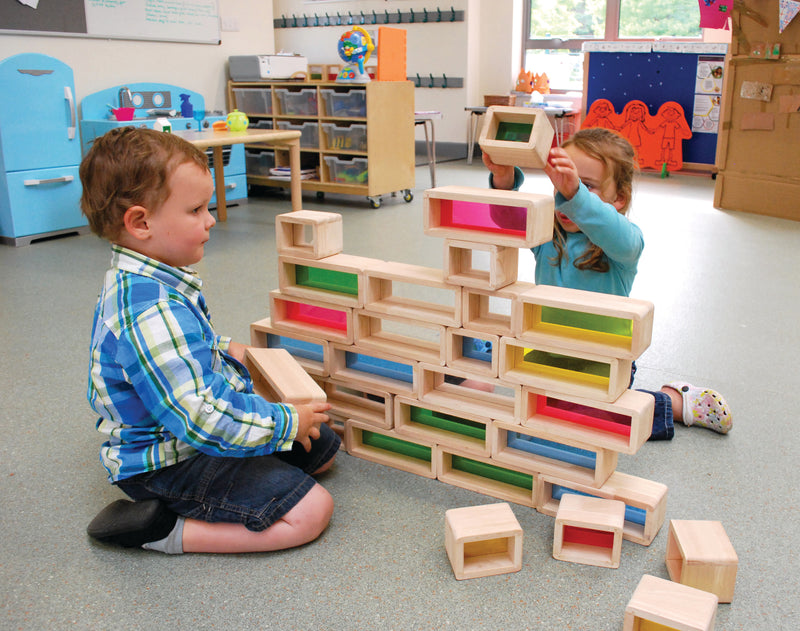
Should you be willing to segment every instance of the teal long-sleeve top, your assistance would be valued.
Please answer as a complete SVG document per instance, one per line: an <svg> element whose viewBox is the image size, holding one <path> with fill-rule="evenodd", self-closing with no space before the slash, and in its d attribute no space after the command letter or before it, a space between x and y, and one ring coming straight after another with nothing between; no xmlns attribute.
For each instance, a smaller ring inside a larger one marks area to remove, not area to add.
<svg viewBox="0 0 800 631"><path fill-rule="evenodd" d="M644 241L641 229L609 204L604 202L581 183L575 196L569 200L559 193L555 193L555 210L563 213L580 228L580 232L566 233L565 256L556 264L557 251L552 241L532 248L536 263L535 274L536 284L557 286L623 296L629 296L637 271L638 262L644 247ZM609 272L577 269L574 264L592 243L600 247L604 252L609 264ZM515 168L515 191L524 182L524 175L520 169Z"/></svg>

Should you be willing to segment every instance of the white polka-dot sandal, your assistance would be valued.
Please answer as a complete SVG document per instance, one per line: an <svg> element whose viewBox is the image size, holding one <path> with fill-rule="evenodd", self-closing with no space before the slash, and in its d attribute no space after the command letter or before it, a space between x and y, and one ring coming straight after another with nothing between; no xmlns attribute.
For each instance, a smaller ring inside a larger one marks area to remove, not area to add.
<svg viewBox="0 0 800 631"><path fill-rule="evenodd" d="M732 414L730 408L720 393L708 388L699 388L684 382L673 382L666 385L681 394L683 401L682 421L686 426L697 425L707 428L722 434L728 433L732 427Z"/></svg>

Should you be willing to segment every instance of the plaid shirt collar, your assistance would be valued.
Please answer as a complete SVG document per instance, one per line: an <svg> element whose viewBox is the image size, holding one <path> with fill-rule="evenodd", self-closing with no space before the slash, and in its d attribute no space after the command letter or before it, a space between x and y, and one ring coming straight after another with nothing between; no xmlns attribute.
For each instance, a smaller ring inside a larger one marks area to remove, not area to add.
<svg viewBox="0 0 800 631"><path fill-rule="evenodd" d="M197 304L202 301L202 281L198 276L196 271L187 267L176 268L117 244L112 244L112 258L111 263L113 268L143 276L150 277L174 288L194 303Z"/></svg>

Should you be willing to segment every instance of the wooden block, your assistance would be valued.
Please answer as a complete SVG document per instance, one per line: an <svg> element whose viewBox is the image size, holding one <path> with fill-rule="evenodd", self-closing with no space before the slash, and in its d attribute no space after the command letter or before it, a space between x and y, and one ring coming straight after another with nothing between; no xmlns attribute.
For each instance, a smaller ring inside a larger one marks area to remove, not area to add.
<svg viewBox="0 0 800 631"><path fill-rule="evenodd" d="M345 345L333 343L331 347L330 362L330 376L340 381L367 388L373 388L382 391L416 397L417 387L414 368L418 362L389 354L378 353L356 345Z"/></svg>
<svg viewBox="0 0 800 631"><path fill-rule="evenodd" d="M738 557L720 521L670 520L666 556L666 563L670 580L715 594L721 603L729 603L733 599L738 563Z"/></svg>
<svg viewBox="0 0 800 631"><path fill-rule="evenodd" d="M412 320L419 320L441 325L454 326L461 326L461 292L459 288L445 282L443 270L414 265L399 263L382 263L365 269L366 283L366 292L364 310L371 315L400 317ZM429 296L430 300L422 300L418 296Z"/></svg>
<svg viewBox="0 0 800 631"><path fill-rule="evenodd" d="M305 404L326 401L326 394L285 349L277 348L273 349L247 347L245 354L245 364L251 375L255 392L271 402L279 402L297 404Z"/></svg>
<svg viewBox="0 0 800 631"><path fill-rule="evenodd" d="M531 248L551 240L553 236L554 208L554 196L496 189L476 188L457 186L446 186L425 190L423 198L424 231L426 235L514 248Z"/></svg>
<svg viewBox="0 0 800 631"><path fill-rule="evenodd" d="M345 444L347 452L352 455L380 464L432 479L436 477L436 464L434 458L434 443L410 439L398 435L394 430L381 429L353 419L348 419L345 424Z"/></svg>
<svg viewBox="0 0 800 631"><path fill-rule="evenodd" d="M507 501L534 508L537 503L536 498L537 484L535 475L514 470L494 461L489 458L466 453L441 445L436 446L436 460L437 476L439 480L448 484Z"/></svg>
<svg viewBox="0 0 800 631"><path fill-rule="evenodd" d="M678 631L713 631L717 607L717 597L713 594L649 575L644 575L638 585L625 610L623 631L671 630Z"/></svg>
<svg viewBox="0 0 800 631"><path fill-rule="evenodd" d="M553 551L553 557L558 560L609 568L618 568L620 564L621 547L625 505L622 501L580 496L571 494L565 496L560 503L556 516Z"/></svg>
<svg viewBox="0 0 800 631"><path fill-rule="evenodd" d="M478 141L482 151L488 154L495 164L518 166L522 168L544 168L553 141L554 131L544 111L540 109L505 106L491 106L487 109Z"/></svg>
<svg viewBox="0 0 800 631"><path fill-rule="evenodd" d="M468 414L460 410L437 405L403 397L397 395L394 402L394 427L399 435L417 438L460 450L465 453L488 457L490 452L487 427L491 420L486 417Z"/></svg>
<svg viewBox="0 0 800 631"><path fill-rule="evenodd" d="M500 362L499 373L500 379L549 391L609 402L616 401L629 386L632 361L593 354L539 343L535 344L504 336L500 339Z"/></svg>
<svg viewBox="0 0 800 631"><path fill-rule="evenodd" d="M465 371L420 362L416 368L416 381L418 385L418 399L427 403L437 404L454 409L462 410L467 413L516 423L521 407L521 386L505 383L496 378L486 377ZM451 383L446 380L447 375L469 381L460 384Z"/></svg>
<svg viewBox="0 0 800 631"><path fill-rule="evenodd" d="M317 337L295 333L288 335L285 331L281 331L272 326L270 317L251 323L250 328L251 345L260 348L285 348L308 374L323 377L329 374L328 362L329 356L329 341Z"/></svg>
<svg viewBox="0 0 800 631"><path fill-rule="evenodd" d="M510 247L456 240L445 239L445 275L447 282L465 286L493 290L509 285L517 280L519 249L515 247ZM476 254L485 253L488 259L485 271L477 266Z"/></svg>
<svg viewBox="0 0 800 631"><path fill-rule="evenodd" d="M522 563L522 554L523 532L510 506L506 502L496 504L448 509L445 514L445 547L456 579L461 580L521 571Z"/></svg>
<svg viewBox="0 0 800 631"><path fill-rule="evenodd" d="M498 377L499 359L499 336L469 329L448 327L445 340L446 364L449 367L463 370L473 374L493 378Z"/></svg>
<svg viewBox="0 0 800 631"><path fill-rule="evenodd" d="M327 401L334 407L327 413L338 415L339 417L350 418L372 425L386 429L393 429L394 396L390 393L369 388L364 388L350 382L343 382L331 379L326 379L320 384L327 396Z"/></svg>
<svg viewBox="0 0 800 631"><path fill-rule="evenodd" d="M623 501L626 506L623 539L645 546L650 545L664 523L666 506L667 489L665 485L620 472L615 471L601 488L597 488L564 480L550 475L537 475L538 488L536 493L539 503L536 508L540 513L555 517L561 498L570 493Z"/></svg>
<svg viewBox="0 0 800 631"><path fill-rule="evenodd" d="M651 302L624 297L552 286L539 285L520 295L512 315L512 327L515 337L523 340L577 350L583 350L592 354L631 359L637 359L651 343L654 306Z"/></svg>
<svg viewBox="0 0 800 631"><path fill-rule="evenodd" d="M651 434L655 399L649 394L633 390L625 390L620 397L611 403L557 393L526 386L522 388L522 425L534 430L556 434L566 438L627 454L635 454L648 439Z"/></svg>
<svg viewBox="0 0 800 631"><path fill-rule="evenodd" d="M349 307L360 307L364 305L365 285L364 271L367 267L380 263L377 259L341 254L335 254L314 262L307 258L283 256L278 258L279 288L282 293L305 299L317 300Z"/></svg>
<svg viewBox="0 0 800 631"><path fill-rule="evenodd" d="M310 259L319 259L336 254L341 253L343 245L342 215L335 213L305 210L291 212L277 215L275 219L276 223L276 244L279 255L304 257Z"/></svg>
<svg viewBox="0 0 800 631"><path fill-rule="evenodd" d="M272 326L279 331L284 331L290 334L296 333L312 337L349 344L353 342L354 331L353 320L353 309L315 300L301 299L283 293L279 290L272 290L270 294L270 309Z"/></svg>
<svg viewBox="0 0 800 631"><path fill-rule="evenodd" d="M511 317L514 301L518 299L519 295L534 287L530 282L518 281L512 284L497 290L471 288L463 287L462 292L462 303L463 307L462 326L467 329L485 332L500 336L513 336Z"/></svg>
<svg viewBox="0 0 800 631"><path fill-rule="evenodd" d="M355 342L362 348L384 354L388 354L413 360L445 365L445 327L438 324L432 324L426 321L414 320L392 316L382 316L372 315L365 311L358 311L355 320Z"/></svg>
<svg viewBox="0 0 800 631"><path fill-rule="evenodd" d="M537 432L521 426L497 421L491 423L489 441L492 447L492 459L523 471L553 475L563 479L596 488L602 487L616 469L618 457L616 452L569 440L554 433Z"/></svg>

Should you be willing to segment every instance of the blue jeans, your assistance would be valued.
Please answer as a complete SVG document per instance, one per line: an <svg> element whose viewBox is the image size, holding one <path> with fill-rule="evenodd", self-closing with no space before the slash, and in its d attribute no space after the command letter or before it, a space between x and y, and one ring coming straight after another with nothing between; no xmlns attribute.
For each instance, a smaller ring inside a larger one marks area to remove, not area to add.
<svg viewBox="0 0 800 631"><path fill-rule="evenodd" d="M179 515L208 522L224 522L243 523L249 530L263 531L286 514L309 492L316 482L310 475L334 457L339 448L340 438L326 425L321 425L319 439L312 441L312 448L309 453L297 442L290 451L255 457L219 457L199 453L187 460L156 471L141 474L117 482L117 486L134 500L158 498L165 502L168 508Z"/></svg>
<svg viewBox="0 0 800 631"><path fill-rule="evenodd" d="M674 435L674 426L672 401L668 394L658 391L655 392L639 389L640 392L644 392L650 394L654 397L655 401L652 430L649 440L653 441L660 440L671 440ZM636 371L636 365L633 361L629 387L633 386L634 379Z"/></svg>

